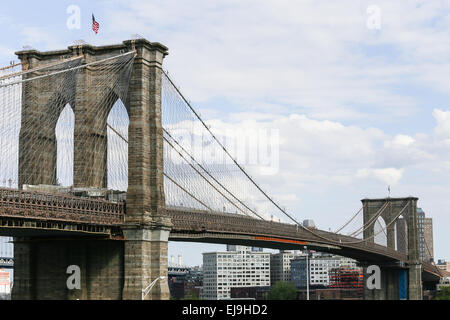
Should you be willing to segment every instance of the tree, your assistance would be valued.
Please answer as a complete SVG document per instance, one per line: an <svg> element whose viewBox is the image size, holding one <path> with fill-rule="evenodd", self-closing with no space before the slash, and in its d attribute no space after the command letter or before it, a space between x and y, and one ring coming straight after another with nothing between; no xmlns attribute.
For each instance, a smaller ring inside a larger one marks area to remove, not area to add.
<svg viewBox="0 0 450 320"><path fill-rule="evenodd" d="M450 300L450 287L442 287L442 289L438 291L434 300Z"/></svg>
<svg viewBox="0 0 450 320"><path fill-rule="evenodd" d="M268 295L268 300L296 300L297 298L297 289L295 285L293 283L289 282L277 282L271 289Z"/></svg>
<svg viewBox="0 0 450 320"><path fill-rule="evenodd" d="M187 301L191 300L193 301L196 300L200 300L196 293L195 292L191 292L187 295L186 295L184 299L181 300L189 300Z"/></svg>

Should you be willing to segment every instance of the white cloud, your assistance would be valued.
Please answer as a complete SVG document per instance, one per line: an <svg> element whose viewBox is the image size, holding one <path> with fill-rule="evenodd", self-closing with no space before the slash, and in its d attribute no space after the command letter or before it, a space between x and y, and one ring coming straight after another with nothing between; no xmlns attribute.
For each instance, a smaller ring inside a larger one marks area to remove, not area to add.
<svg viewBox="0 0 450 320"><path fill-rule="evenodd" d="M403 85L405 80L425 82L431 84L445 78L447 73L442 68L448 66L449 36L437 26L428 26L434 20L444 24L445 18L437 19L446 5L441 3L423 3L418 7L415 2L399 2L379 1L383 16L382 30L377 33L367 29L366 25L368 1L313 2L269 1L252 1L246 2L230 1L182 3L168 0L152 2L130 1L123 12L111 11L110 18L116 21L111 31L132 33L135 29L152 40L161 41L170 47L171 54L167 59L167 65L183 87L183 91L195 101L204 101L219 96L225 96L244 105L256 105L270 99L282 105L289 105L292 111L298 109L315 118L340 120L370 118L388 121L403 118L417 112L418 104L406 94L398 93L387 85ZM373 55L369 48L377 50L377 46L384 46L392 50ZM432 70L434 77L424 78L425 70Z"/></svg>
<svg viewBox="0 0 450 320"><path fill-rule="evenodd" d="M435 130L436 135L443 137L450 137L450 111L443 111L439 109L434 109L433 113L433 117L434 117L437 123Z"/></svg>
<svg viewBox="0 0 450 320"><path fill-rule="evenodd" d="M394 186L399 182L403 175L404 171L403 169L389 168L385 168L383 169L362 169L358 170L357 175L358 178L375 178L381 181L387 185L391 185Z"/></svg>

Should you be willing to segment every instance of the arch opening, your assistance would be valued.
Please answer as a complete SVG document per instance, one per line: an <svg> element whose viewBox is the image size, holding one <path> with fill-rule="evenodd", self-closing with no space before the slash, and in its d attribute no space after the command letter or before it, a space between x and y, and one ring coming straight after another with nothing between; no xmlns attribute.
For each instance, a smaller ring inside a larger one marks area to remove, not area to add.
<svg viewBox="0 0 450 320"><path fill-rule="evenodd" d="M128 138L129 118L127 110L121 99L118 99L110 110L107 120L107 182L108 180L107 188L111 190L123 191L127 191L128 187Z"/></svg>
<svg viewBox="0 0 450 320"><path fill-rule="evenodd" d="M56 161L56 184L61 186L68 187L73 186L73 177L74 155L74 138L75 116L70 104L66 104L60 115L55 128L57 150Z"/></svg>
<svg viewBox="0 0 450 320"><path fill-rule="evenodd" d="M380 245L387 246L387 233L386 224L383 218L382 217L378 217L377 221L375 222L374 229L374 236L375 234L374 241L375 243Z"/></svg>

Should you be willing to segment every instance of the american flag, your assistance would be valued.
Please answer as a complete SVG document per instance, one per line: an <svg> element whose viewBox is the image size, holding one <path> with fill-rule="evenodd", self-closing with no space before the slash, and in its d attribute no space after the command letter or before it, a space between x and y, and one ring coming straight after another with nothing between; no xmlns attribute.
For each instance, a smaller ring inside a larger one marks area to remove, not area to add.
<svg viewBox="0 0 450 320"><path fill-rule="evenodd" d="M95 19L94 15L92 15L92 29L97 35L99 30L100 25L99 24Z"/></svg>

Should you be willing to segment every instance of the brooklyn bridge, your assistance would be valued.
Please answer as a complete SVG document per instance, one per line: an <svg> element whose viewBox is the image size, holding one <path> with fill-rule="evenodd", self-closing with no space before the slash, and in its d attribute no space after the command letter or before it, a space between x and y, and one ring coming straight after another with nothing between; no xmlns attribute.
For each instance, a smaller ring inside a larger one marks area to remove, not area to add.
<svg viewBox="0 0 450 320"><path fill-rule="evenodd" d="M142 291L154 280L168 273L168 241L235 244L274 249L310 249L355 258L365 270L373 264L381 267L381 289L373 290L365 289L365 299L400 299L400 277L406 274L408 299L421 300L423 284L438 282L441 275L436 265L420 259L417 206L417 197L363 199L361 207L349 221L342 220L342 227L332 232L305 227L293 217L302 215L289 213L249 173L236 159L219 135L215 134L189 102L162 66L169 49L159 43L136 38L117 45L97 47L85 44L71 46L67 50L44 52L29 50L17 52L20 62L1 69L0 78L0 215L0 235L14 237L15 265L13 299L32 299L140 300ZM68 290L66 268L72 265L81 266L81 290ZM147 299L160 300L169 299L168 283L161 281L153 289ZM380 233L386 236L386 245L376 244L375 239ZM275 213L288 222L275 222L268 217ZM363 223L350 230L359 217ZM384 227L375 228L380 219L384 221Z"/></svg>

